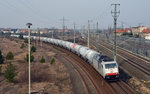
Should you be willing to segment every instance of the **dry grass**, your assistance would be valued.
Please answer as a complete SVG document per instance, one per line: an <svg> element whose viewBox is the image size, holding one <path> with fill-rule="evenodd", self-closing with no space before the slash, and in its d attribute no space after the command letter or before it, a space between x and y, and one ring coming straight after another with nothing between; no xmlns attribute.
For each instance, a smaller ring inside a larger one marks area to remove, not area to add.
<svg viewBox="0 0 150 94"><path fill-rule="evenodd" d="M57 53L53 52L52 51L53 48L46 44L43 44L43 47L41 47L37 46L37 50L38 49L36 53L34 53L35 60L32 64L31 62L31 90L39 92L37 93L40 94L69 94L67 93L71 92L71 83L69 74L67 72L66 67L55 58L56 60L56 62L52 65L50 65L50 61L53 56L54 58L56 54ZM15 57L13 61L12 59L11 61L16 67L18 74L16 78L17 83L12 84L5 81L5 80L0 83L0 94L26 94L28 90L28 63L25 62L24 59L25 56L28 51L27 46L23 49L20 49L20 47L23 42L22 40L14 39L16 41L10 41L10 40L5 38L1 46L5 57L8 51L12 51ZM44 56L46 60L47 61L43 64L40 63L39 60L42 57L40 56ZM6 66L6 64L3 64L2 69L2 71L3 73ZM40 93L41 89L42 91L44 87L44 93Z"/></svg>
<svg viewBox="0 0 150 94"><path fill-rule="evenodd" d="M43 64L37 63L39 64L32 64L31 69L31 81L34 82L52 82L54 79L54 75L50 74L49 71L49 66L47 64ZM25 66L24 70L25 69L23 72L21 72L19 77L18 80L20 83L27 83L28 81L28 66Z"/></svg>
<svg viewBox="0 0 150 94"><path fill-rule="evenodd" d="M140 94L150 94L150 89L146 87L140 82L136 79L134 78L132 78L127 82L131 85L129 86L133 86L131 87L135 89L135 91L136 91Z"/></svg>

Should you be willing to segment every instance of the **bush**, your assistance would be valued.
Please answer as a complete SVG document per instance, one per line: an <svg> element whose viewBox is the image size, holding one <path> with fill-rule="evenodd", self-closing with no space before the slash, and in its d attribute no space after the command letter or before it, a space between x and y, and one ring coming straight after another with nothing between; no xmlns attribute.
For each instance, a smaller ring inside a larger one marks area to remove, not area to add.
<svg viewBox="0 0 150 94"><path fill-rule="evenodd" d="M45 63L45 59L42 55L42 57L40 61L41 63Z"/></svg>
<svg viewBox="0 0 150 94"><path fill-rule="evenodd" d="M32 46L31 48L31 52L36 52L36 47Z"/></svg>
<svg viewBox="0 0 150 94"><path fill-rule="evenodd" d="M52 58L51 62L50 63L50 64L54 64L55 62L55 58Z"/></svg>
<svg viewBox="0 0 150 94"><path fill-rule="evenodd" d="M137 38L141 37L137 34L133 36L136 38Z"/></svg>
<svg viewBox="0 0 150 94"><path fill-rule="evenodd" d="M23 35L19 35L19 39L23 39Z"/></svg>
<svg viewBox="0 0 150 94"><path fill-rule="evenodd" d="M2 66L0 64L0 75L2 72Z"/></svg>
<svg viewBox="0 0 150 94"><path fill-rule="evenodd" d="M133 35L133 33L131 32L125 32L121 35L123 36L127 36L132 37Z"/></svg>
<svg viewBox="0 0 150 94"><path fill-rule="evenodd" d="M3 64L4 62L4 58L0 49L0 64Z"/></svg>
<svg viewBox="0 0 150 94"><path fill-rule="evenodd" d="M12 52L11 51L7 53L6 59L11 60L15 59L14 58L14 56Z"/></svg>
<svg viewBox="0 0 150 94"><path fill-rule="evenodd" d="M23 49L25 46L23 42L20 48Z"/></svg>
<svg viewBox="0 0 150 94"><path fill-rule="evenodd" d="M30 58L30 62L33 62L34 61L34 57L31 52ZM28 62L29 60L29 56L30 55L26 54L26 57L23 59Z"/></svg>
<svg viewBox="0 0 150 94"><path fill-rule="evenodd" d="M24 40L24 43L28 43L28 39L26 37Z"/></svg>
<svg viewBox="0 0 150 94"><path fill-rule="evenodd" d="M6 69L4 73L4 77L10 82L14 82L15 75L16 77L17 75L17 74L15 66L13 64L12 65L10 61L6 67Z"/></svg>

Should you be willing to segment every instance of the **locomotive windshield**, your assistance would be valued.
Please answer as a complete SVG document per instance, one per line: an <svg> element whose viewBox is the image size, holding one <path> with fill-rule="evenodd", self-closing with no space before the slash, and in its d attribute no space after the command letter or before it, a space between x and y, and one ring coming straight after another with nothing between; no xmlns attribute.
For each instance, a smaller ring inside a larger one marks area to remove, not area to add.
<svg viewBox="0 0 150 94"><path fill-rule="evenodd" d="M116 63L111 63L113 64L105 64L105 68L107 69L112 68L116 68L117 67Z"/></svg>
<svg viewBox="0 0 150 94"><path fill-rule="evenodd" d="M111 61L115 61L107 56L103 55L99 57L99 61L105 61L103 62Z"/></svg>

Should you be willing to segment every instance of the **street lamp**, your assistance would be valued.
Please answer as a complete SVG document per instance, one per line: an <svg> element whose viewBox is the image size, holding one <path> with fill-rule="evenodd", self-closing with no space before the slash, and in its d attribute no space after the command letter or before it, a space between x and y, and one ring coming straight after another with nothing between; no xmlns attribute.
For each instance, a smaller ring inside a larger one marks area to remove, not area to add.
<svg viewBox="0 0 150 94"><path fill-rule="evenodd" d="M30 93L31 89L30 91L31 83L31 78L30 65L30 31L31 33L30 28L32 24L33 23L28 23L26 24L28 27L28 50L29 50L28 54L29 58L28 56L29 68L29 94L32 94Z"/></svg>

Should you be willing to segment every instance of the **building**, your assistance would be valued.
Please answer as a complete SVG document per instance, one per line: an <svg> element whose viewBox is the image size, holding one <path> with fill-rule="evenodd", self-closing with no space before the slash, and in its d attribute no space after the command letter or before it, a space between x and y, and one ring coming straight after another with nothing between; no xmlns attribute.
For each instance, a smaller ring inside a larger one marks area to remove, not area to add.
<svg viewBox="0 0 150 94"><path fill-rule="evenodd" d="M117 36L122 36L120 35L132 33L132 29L130 28L126 28L124 29L116 29Z"/></svg>
<svg viewBox="0 0 150 94"><path fill-rule="evenodd" d="M132 31L133 35L137 35L143 31L144 29L148 29L147 28L146 26L140 26L136 27L132 27Z"/></svg>
<svg viewBox="0 0 150 94"><path fill-rule="evenodd" d="M150 28L146 28L148 29L144 29L141 34L143 38L148 39L150 40Z"/></svg>
<svg viewBox="0 0 150 94"><path fill-rule="evenodd" d="M28 29L20 29L20 33L27 33L28 31Z"/></svg>
<svg viewBox="0 0 150 94"><path fill-rule="evenodd" d="M121 29L116 29L116 34L117 36L121 36L125 31Z"/></svg>
<svg viewBox="0 0 150 94"><path fill-rule="evenodd" d="M70 29L64 29L64 32L69 32L73 30ZM57 29L58 32L63 32L63 29Z"/></svg>

